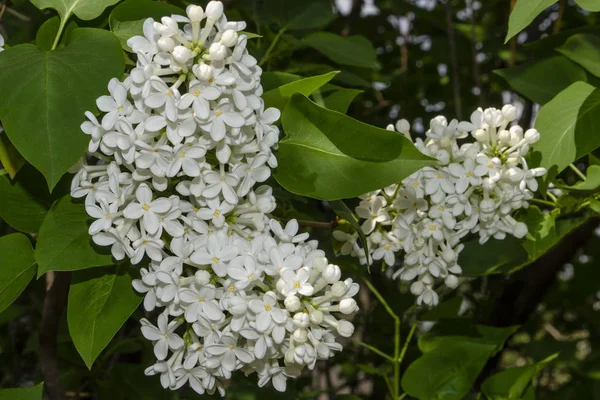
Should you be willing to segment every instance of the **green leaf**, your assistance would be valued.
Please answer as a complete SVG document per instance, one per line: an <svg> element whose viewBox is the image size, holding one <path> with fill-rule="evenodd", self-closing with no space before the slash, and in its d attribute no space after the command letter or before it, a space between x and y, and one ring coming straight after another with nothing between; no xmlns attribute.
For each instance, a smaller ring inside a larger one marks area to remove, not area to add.
<svg viewBox="0 0 600 400"><path fill-rule="evenodd" d="M517 1L509 17L508 30L505 40L505 44L511 38L528 26L537 16L547 8L557 2L559 0L517 0Z"/></svg>
<svg viewBox="0 0 600 400"><path fill-rule="evenodd" d="M60 18L56 16L47 20L41 25L36 34L36 44L41 50L50 51L52 47L60 25ZM57 48L64 47L65 41L77 26L76 22L70 22L66 27L58 45Z"/></svg>
<svg viewBox="0 0 600 400"><path fill-rule="evenodd" d="M557 243L559 238L557 237L555 222L560 210L554 210L548 213L543 213L537 206L531 205L519 219L527 225L528 229L528 233L525 239L522 243L523 247L529 255L530 261L534 261L550 249L553 245Z"/></svg>
<svg viewBox="0 0 600 400"><path fill-rule="evenodd" d="M29 388L22 388L8 389L0 390L0 400L42 400L43 392L43 383L39 383L39 384L33 387Z"/></svg>
<svg viewBox="0 0 600 400"><path fill-rule="evenodd" d="M556 50L583 67L595 76L600 77L600 37L592 34L577 34L572 36L560 47L556 49Z"/></svg>
<svg viewBox="0 0 600 400"><path fill-rule="evenodd" d="M159 21L161 17L173 14L185 15L185 11L177 6L170 4L156 1L146 0L126 0L115 7L110 14L109 21L110 30L116 35L120 42L123 49L131 51L126 43L128 39L134 36L143 35L143 23L148 18L152 18Z"/></svg>
<svg viewBox="0 0 600 400"><path fill-rule="evenodd" d="M91 20L101 15L106 8L118 2L120 0L95 0L91 1L87 0L30 0L38 9L43 10L48 8L52 8L56 10L60 16L63 24L72 14L83 20Z"/></svg>
<svg viewBox="0 0 600 400"><path fill-rule="evenodd" d="M455 337L448 345L438 346L433 350L424 354L410 365L405 372L401 381L402 388L407 394L420 400L461 400L469 391L473 383L489 358L494 352L495 346L491 344L481 343L466 337Z"/></svg>
<svg viewBox="0 0 600 400"><path fill-rule="evenodd" d="M368 242L364 233L359 223L358 219L349 207L341 200L333 200L328 202L329 204L336 214L345 220L355 229L359 236L365 252L368 269L370 273L371 261L369 254Z"/></svg>
<svg viewBox="0 0 600 400"><path fill-rule="evenodd" d="M28 238L23 233L15 233L9 235L0 237L0 260L2 260L2 266L0 269L0 312L7 308L20 294L31 280L35 274L35 262L33 248Z"/></svg>
<svg viewBox="0 0 600 400"><path fill-rule="evenodd" d="M539 104L545 104L553 98L560 92L572 84L578 81L587 81L588 78L586 72L576 64L565 57L561 55L534 61L510 68L495 70L493 72L503 78L513 89L527 98Z"/></svg>
<svg viewBox="0 0 600 400"><path fill-rule="evenodd" d="M316 32L305 37L301 42L317 50L334 62L342 65L346 65L364 68L377 68L377 56L374 48L371 42L363 36L358 35L346 37L327 32Z"/></svg>
<svg viewBox="0 0 600 400"><path fill-rule="evenodd" d="M38 232L43 220L52 204L52 197L45 184L43 176L30 165L25 165L12 180L5 176L0 176L0 217L11 226L16 229L23 232Z"/></svg>
<svg viewBox="0 0 600 400"><path fill-rule="evenodd" d="M362 91L364 90L354 89L339 88L332 91L323 97L325 107L331 110L339 112L345 114L347 111L350 105L356 97L356 96L364 92Z"/></svg>
<svg viewBox="0 0 600 400"><path fill-rule="evenodd" d="M575 1L580 7L589 11L596 12L600 11L600 1L596 0L575 0Z"/></svg>
<svg viewBox="0 0 600 400"><path fill-rule="evenodd" d="M137 364L119 362L113 369L110 374L98 382L98 400L174 400L169 391L163 389L159 380L152 376L147 376L144 374L145 366Z"/></svg>
<svg viewBox="0 0 600 400"><path fill-rule="evenodd" d="M322 75L305 78L284 84L263 94L263 99L265 103L265 108L274 107L282 111L292 95L296 93L300 93L308 96L331 80L339 71L333 71Z"/></svg>
<svg viewBox="0 0 600 400"><path fill-rule="evenodd" d="M524 397L534 377L557 357L559 353L555 353L544 360L537 363L520 367L512 368L502 371L487 378L483 383L481 387L482 391L489 400L517 400Z"/></svg>
<svg viewBox="0 0 600 400"><path fill-rule="evenodd" d="M302 76L290 73L278 71L267 71L262 74L261 79L261 85L263 86L264 92L268 92L286 84L303 79Z"/></svg>
<svg viewBox="0 0 600 400"><path fill-rule="evenodd" d="M540 157L540 166L546 168L548 172L545 176L544 186L546 187L552 179L572 162L600 147L600 135L589 134L600 130L600 89L583 82L576 82L560 93L551 101L544 105L540 110L535 123L536 128L541 134L540 141L534 145L534 157Z"/></svg>
<svg viewBox="0 0 600 400"><path fill-rule="evenodd" d="M575 185L565 187L571 191L594 191L600 187L600 165L591 165L587 168L586 175L586 180L577 182Z"/></svg>
<svg viewBox="0 0 600 400"><path fill-rule="evenodd" d="M5 132L0 130L0 162L11 178L14 178L18 172L25 163L26 162L9 140Z"/></svg>
<svg viewBox="0 0 600 400"><path fill-rule="evenodd" d="M594 212L599 213L600 213L600 201L596 200L592 200L591 202L590 200L590 204L589 206Z"/></svg>
<svg viewBox="0 0 600 400"><path fill-rule="evenodd" d="M264 0L265 18L270 22L275 21L288 30L306 30L322 28L326 26L334 17L331 4L328 0L307 0L299 2L292 1L270 0Z"/></svg>
<svg viewBox="0 0 600 400"><path fill-rule="evenodd" d="M107 92L107 82L114 77L120 77L124 69L124 59L117 39L110 32L91 28L77 28L71 34L66 46L53 51L44 51L28 43L9 48L0 54L0 85L4 94L0 97L0 118L10 140L22 156L44 174L50 188L54 187L66 171L75 164L85 151L89 138L81 132L80 127L86 110L94 110L96 98Z"/></svg>
<svg viewBox="0 0 600 400"><path fill-rule="evenodd" d="M419 317L419 321L437 321L443 319L460 318L458 314L461 306L463 302L463 297L459 295L441 303L433 309L427 311Z"/></svg>
<svg viewBox="0 0 600 400"><path fill-rule="evenodd" d="M465 243L465 247L460 254L458 263L461 267L463 271L463 275L469 277L475 277L500 273L505 270L521 264L527 261L528 257L527 253L523 248L519 240L509 235L503 240L490 239L484 244L479 244L477 239Z"/></svg>
<svg viewBox="0 0 600 400"><path fill-rule="evenodd" d="M133 291L131 276L113 267L74 272L68 298L67 318L70 334L76 348L86 365L90 370L94 361L143 300Z"/></svg>
<svg viewBox="0 0 600 400"><path fill-rule="evenodd" d="M49 271L74 271L94 267L112 265L112 259L110 254L102 254L97 252L88 233L89 219L83 204L75 203L68 194L56 201L45 218L40 229L35 255L39 266L38 277Z"/></svg>
<svg viewBox="0 0 600 400"><path fill-rule="evenodd" d="M434 160L421 153L410 141L400 134L365 124L337 112L320 107L301 94L294 94L283 112L282 123L286 135L279 145L278 159L280 163L274 177L287 190L300 195L326 200L335 200L355 197L359 195L400 181L425 166L432 164Z"/></svg>

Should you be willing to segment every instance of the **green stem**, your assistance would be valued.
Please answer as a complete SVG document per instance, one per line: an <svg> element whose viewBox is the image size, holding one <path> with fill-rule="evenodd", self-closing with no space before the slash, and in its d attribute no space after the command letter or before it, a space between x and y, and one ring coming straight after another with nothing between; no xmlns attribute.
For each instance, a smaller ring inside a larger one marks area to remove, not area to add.
<svg viewBox="0 0 600 400"><path fill-rule="evenodd" d="M259 66L262 66L269 58L276 45L280 39L283 34L287 31L287 26L281 29L277 34L271 43L265 54L259 63Z"/></svg>
<svg viewBox="0 0 600 400"><path fill-rule="evenodd" d="M391 362L394 362L394 359L380 350L360 340L357 339L353 341L358 345L367 348L367 349Z"/></svg>
<svg viewBox="0 0 600 400"><path fill-rule="evenodd" d="M414 323L411 328L408 335L403 347L400 355L397 362L398 362L399 366L403 360L408 348L410 342L418 326L418 323Z"/></svg>
<svg viewBox="0 0 600 400"><path fill-rule="evenodd" d="M586 180L586 176L572 163L570 163L569 166L573 172L575 172L579 177L580 178L584 181Z"/></svg>
<svg viewBox="0 0 600 400"><path fill-rule="evenodd" d="M3 168L3 169L0 170L0 176L3 176L8 174L8 171L7 170Z"/></svg>
<svg viewBox="0 0 600 400"><path fill-rule="evenodd" d="M56 49L57 45L58 46L60 38L65 27L67 20L67 16L64 17L66 18L61 18L61 20L55 39L51 49L52 50Z"/></svg>
<svg viewBox="0 0 600 400"><path fill-rule="evenodd" d="M556 204L552 202L541 199L534 198L529 200L530 202L534 202L540 204L547 205L552 207L556 207Z"/></svg>
<svg viewBox="0 0 600 400"><path fill-rule="evenodd" d="M554 201L555 204L557 202L557 198L553 194L548 191L546 193L548 197Z"/></svg>
<svg viewBox="0 0 600 400"><path fill-rule="evenodd" d="M399 371L400 345L400 319L396 313L392 309L379 292L369 280L363 280L367 286L383 306L387 312L394 320L394 329L395 333L394 344L394 356L392 362L394 365L394 380L393 385L387 385L390 386L392 398L396 400L399 398L400 380Z"/></svg>

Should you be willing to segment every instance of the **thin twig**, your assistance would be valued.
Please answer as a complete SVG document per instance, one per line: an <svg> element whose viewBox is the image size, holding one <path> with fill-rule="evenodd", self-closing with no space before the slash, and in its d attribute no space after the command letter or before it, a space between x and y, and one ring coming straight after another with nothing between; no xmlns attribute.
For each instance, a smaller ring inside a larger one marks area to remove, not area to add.
<svg viewBox="0 0 600 400"><path fill-rule="evenodd" d="M4 14L7 8L7 0L3 1L0 7L0 21L1 21Z"/></svg>
<svg viewBox="0 0 600 400"><path fill-rule="evenodd" d="M365 348L380 356L393 363L395 359L391 357L375 347L368 344L360 340L353 340L356 344Z"/></svg>
<svg viewBox="0 0 600 400"><path fill-rule="evenodd" d="M445 4L446 14L446 23L449 45L450 58L452 70L453 95L454 101L454 105L456 117L460 120L462 119L462 102L460 94L461 93L460 86L460 77L455 33L453 22L453 9L450 0L446 0Z"/></svg>
<svg viewBox="0 0 600 400"><path fill-rule="evenodd" d="M40 347L39 354L40 363L44 382L44 387L50 400L64 400L66 397L60 382L60 376L58 364L57 345L57 338L60 319L63 311L66 305L71 276L71 272L57 272L46 276L48 286L44 300L41 327L39 337L39 343Z"/></svg>
<svg viewBox="0 0 600 400"><path fill-rule="evenodd" d="M337 221L325 222L315 221L299 220L297 221L300 226L310 227L322 229L332 229L337 225Z"/></svg>
<svg viewBox="0 0 600 400"><path fill-rule="evenodd" d="M566 4L566 0L560 0L559 4L558 15L558 16L553 25L552 33L555 34L559 33L563 18L565 10Z"/></svg>
<svg viewBox="0 0 600 400"><path fill-rule="evenodd" d="M279 31L271 43L265 54L262 58L259 63L259 66L263 66L268 60L270 56L276 45L282 36L287 30L287 27L282 27Z"/></svg>
<svg viewBox="0 0 600 400"><path fill-rule="evenodd" d="M31 22L31 18L30 17L19 12L9 7L6 7L6 12L21 20L25 22Z"/></svg>
<svg viewBox="0 0 600 400"><path fill-rule="evenodd" d="M574 164L570 163L569 166L572 171L575 172L576 175L584 181L587 179L586 177Z"/></svg>

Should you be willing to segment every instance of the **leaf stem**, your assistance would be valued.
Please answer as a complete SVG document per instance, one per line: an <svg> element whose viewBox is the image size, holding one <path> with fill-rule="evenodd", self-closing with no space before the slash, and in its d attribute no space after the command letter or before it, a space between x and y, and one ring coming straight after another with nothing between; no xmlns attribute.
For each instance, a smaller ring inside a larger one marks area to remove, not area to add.
<svg viewBox="0 0 600 400"><path fill-rule="evenodd" d="M552 202L546 200L534 198L533 198L528 201L533 202L540 204L547 205L552 207L556 207L556 204Z"/></svg>
<svg viewBox="0 0 600 400"><path fill-rule="evenodd" d="M259 63L259 66L261 66L266 62L267 62L270 56L276 45L281 38L283 34L287 31L287 26L281 29L277 34L271 43L265 54Z"/></svg>
<svg viewBox="0 0 600 400"><path fill-rule="evenodd" d="M585 175L572 163L570 163L569 166L573 172L575 172L576 175L584 181L587 179Z"/></svg>
<svg viewBox="0 0 600 400"><path fill-rule="evenodd" d="M400 365L403 360L407 350L410 342L418 326L418 322L414 322L412 326L407 337L398 360L398 365L399 363Z"/></svg>
<svg viewBox="0 0 600 400"><path fill-rule="evenodd" d="M391 357L375 347L368 344L360 340L357 339L353 341L358 345L366 348L367 349L380 356L391 362L394 362L394 358Z"/></svg>
<svg viewBox="0 0 600 400"><path fill-rule="evenodd" d="M65 27L67 20L67 18L61 18L61 20L55 39L53 44L51 50L55 50L59 43L60 38Z"/></svg>
<svg viewBox="0 0 600 400"><path fill-rule="evenodd" d="M555 203L557 202L557 200L556 196L554 196L551 192L547 191L546 193L549 198Z"/></svg>

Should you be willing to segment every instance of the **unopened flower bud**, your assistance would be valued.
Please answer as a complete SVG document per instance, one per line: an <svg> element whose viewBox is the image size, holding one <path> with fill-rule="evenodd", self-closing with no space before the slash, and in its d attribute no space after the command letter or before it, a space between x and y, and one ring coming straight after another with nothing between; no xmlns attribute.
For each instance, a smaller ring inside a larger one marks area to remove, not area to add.
<svg viewBox="0 0 600 400"><path fill-rule="evenodd" d="M293 339L298 343L304 343L307 341L308 337L308 333L306 329L296 329L293 333Z"/></svg>
<svg viewBox="0 0 600 400"><path fill-rule="evenodd" d="M287 297L284 301L284 304L287 310L291 312L295 312L301 309L301 303L299 299L299 298L294 295L292 295Z"/></svg>
<svg viewBox="0 0 600 400"><path fill-rule="evenodd" d="M310 318L308 314L304 312L299 312L301 313L296 313L293 318L293 324L299 328L306 328L309 326L310 322Z"/></svg>
<svg viewBox="0 0 600 400"><path fill-rule="evenodd" d="M420 281L417 281L412 284L411 283L410 289L411 293L416 296L420 295L424 290L425 288L424 284Z"/></svg>
<svg viewBox="0 0 600 400"><path fill-rule="evenodd" d="M491 199L485 199L481 201L480 206L480 210L485 213L490 213L494 211L495 207L495 202Z"/></svg>
<svg viewBox="0 0 600 400"><path fill-rule="evenodd" d="M318 310L314 309L309 312L309 316L312 323L319 324L323 322L324 318L323 312L322 312Z"/></svg>
<svg viewBox="0 0 600 400"><path fill-rule="evenodd" d="M210 273L204 270L199 270L197 271L196 271L194 276L196 284L200 285L198 286L203 286L209 283L210 279Z"/></svg>
<svg viewBox="0 0 600 400"><path fill-rule="evenodd" d="M475 132L474 136L477 141L482 143L486 143L489 142L489 133L487 130L481 129L477 129Z"/></svg>
<svg viewBox="0 0 600 400"><path fill-rule="evenodd" d="M333 284L331 288L331 294L335 297L342 297L347 292L347 288L346 284L342 281L338 281Z"/></svg>
<svg viewBox="0 0 600 400"><path fill-rule="evenodd" d="M172 55L174 60L179 63L181 64L185 64L191 57L192 59L192 54L191 50L183 46L176 46L173 50Z"/></svg>
<svg viewBox="0 0 600 400"><path fill-rule="evenodd" d="M162 51L169 52L173 51L176 45L176 43L172 38L162 36L164 37L159 38L157 44L158 42L158 46Z"/></svg>
<svg viewBox="0 0 600 400"><path fill-rule="evenodd" d="M526 236L528 232L528 228L526 224L522 222L517 222L514 227L513 231L513 235L518 238L520 239Z"/></svg>
<svg viewBox="0 0 600 400"><path fill-rule="evenodd" d="M228 300L228 310L231 314L239 316L245 314L247 311L248 304L246 300L240 297L235 296L237 297L230 297Z"/></svg>
<svg viewBox="0 0 600 400"><path fill-rule="evenodd" d="M396 122L396 130L401 133L406 134L410 132L410 127L411 129L410 123L405 119L401 119Z"/></svg>
<svg viewBox="0 0 600 400"><path fill-rule="evenodd" d="M226 47L222 44L217 42L213 42L215 43L212 43L209 49L209 53L211 58L218 61L220 60L224 60L227 56L227 47Z"/></svg>
<svg viewBox="0 0 600 400"><path fill-rule="evenodd" d="M350 314L355 312L358 311L358 307L356 302L354 299L350 298L345 298L347 299L342 299L339 304L341 314Z"/></svg>
<svg viewBox="0 0 600 400"><path fill-rule="evenodd" d="M338 323L337 330L340 335L347 338L351 336L354 332L354 326L351 322L344 320L339 320Z"/></svg>
<svg viewBox="0 0 600 400"><path fill-rule="evenodd" d="M340 280L341 276L341 271L338 265L330 264L323 270L322 275L323 277L327 283L332 284Z"/></svg>
<svg viewBox="0 0 600 400"><path fill-rule="evenodd" d="M450 288L453 289L457 287L459 282L458 278L454 275L448 275L445 280L445 285Z"/></svg>
<svg viewBox="0 0 600 400"><path fill-rule="evenodd" d="M316 271L321 272L328 266L328 259L325 257L316 257L313 262L312 266Z"/></svg>
<svg viewBox="0 0 600 400"><path fill-rule="evenodd" d="M186 12L189 18L192 22L201 22L204 17L204 11L202 7L200 6L194 5L192 4L187 7Z"/></svg>
<svg viewBox="0 0 600 400"><path fill-rule="evenodd" d="M511 136L509 131L507 130L503 130L498 133L498 138L501 142L509 144L508 143L510 142L510 138Z"/></svg>
<svg viewBox="0 0 600 400"><path fill-rule="evenodd" d="M220 42L226 47L230 47L234 46L237 42L238 35L236 34L238 33L231 29L227 30L222 34Z"/></svg>
<svg viewBox="0 0 600 400"><path fill-rule="evenodd" d="M522 180L524 175L522 170L519 168L511 167L513 168L509 168L506 174L507 177L510 182L516 183Z"/></svg>
<svg viewBox="0 0 600 400"><path fill-rule="evenodd" d="M206 6L205 14L207 18L209 18L215 20L219 19L223 14L223 5L221 1L210 1Z"/></svg>
<svg viewBox="0 0 600 400"><path fill-rule="evenodd" d="M510 104L506 104L502 109L502 113L504 117L505 120L509 122L514 121L517 117L517 108Z"/></svg>
<svg viewBox="0 0 600 400"><path fill-rule="evenodd" d="M540 138L540 133L535 129L530 129L525 132L524 138L528 144L532 144L537 142Z"/></svg>
<svg viewBox="0 0 600 400"><path fill-rule="evenodd" d="M195 75L199 80L203 81L207 81L213 78L213 67L207 64L203 63L200 64L196 66L195 67L194 65L193 71Z"/></svg>

